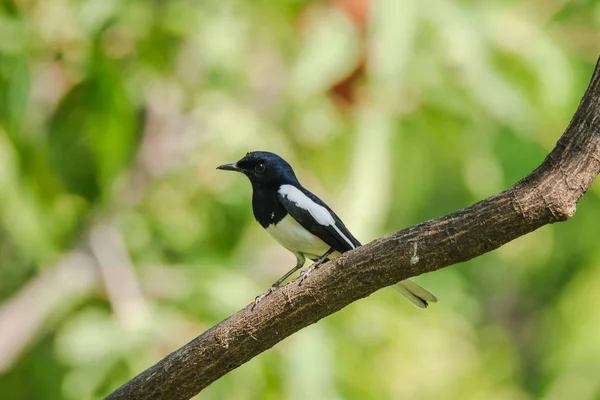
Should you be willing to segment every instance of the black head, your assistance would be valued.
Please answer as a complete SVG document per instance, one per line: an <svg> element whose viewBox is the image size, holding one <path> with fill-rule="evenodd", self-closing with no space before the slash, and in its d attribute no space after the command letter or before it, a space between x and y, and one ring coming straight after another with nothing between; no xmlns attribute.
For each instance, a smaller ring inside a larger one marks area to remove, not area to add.
<svg viewBox="0 0 600 400"><path fill-rule="evenodd" d="M283 159L274 153L261 151L247 153L244 157L235 163L221 165L216 169L237 171L246 175L253 184L270 185L280 185L284 183L288 183L297 182L297 179L291 166Z"/></svg>

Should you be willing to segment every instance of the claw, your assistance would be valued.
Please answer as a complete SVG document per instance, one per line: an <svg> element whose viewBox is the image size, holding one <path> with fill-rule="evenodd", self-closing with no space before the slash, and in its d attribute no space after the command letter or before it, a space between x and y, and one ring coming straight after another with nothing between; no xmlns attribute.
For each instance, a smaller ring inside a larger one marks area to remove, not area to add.
<svg viewBox="0 0 600 400"><path fill-rule="evenodd" d="M301 271L301 278L299 284L302 284L304 281L310 274L314 268L314 263L313 266L311 266Z"/></svg>
<svg viewBox="0 0 600 400"><path fill-rule="evenodd" d="M328 260L328 258L329 254L330 256L331 250L324 255L319 258L309 267L301 271L301 279L299 283L300 284L309 276L312 271L313 270L319 267L320 265Z"/></svg>
<svg viewBox="0 0 600 400"><path fill-rule="evenodd" d="M255 304L254 306L258 305L259 302L270 294L278 288L277 286L271 286L267 291L260 295L255 298Z"/></svg>

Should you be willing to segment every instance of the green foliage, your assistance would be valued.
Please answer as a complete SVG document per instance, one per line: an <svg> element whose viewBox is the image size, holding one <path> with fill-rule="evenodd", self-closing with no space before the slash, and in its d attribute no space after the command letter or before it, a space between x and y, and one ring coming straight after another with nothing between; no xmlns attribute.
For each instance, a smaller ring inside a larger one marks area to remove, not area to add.
<svg viewBox="0 0 600 400"><path fill-rule="evenodd" d="M584 91L597 57L600 7L595 1L554 2L373 0L369 28L364 32L338 7L344 1L221 1L9 0L0 4L0 300L0 391L5 399L100 399L123 382L251 301L294 263L293 257L274 243L253 220L250 207L251 189L243 177L214 170L217 165L237 160L249 150L273 150L291 161L304 184L330 203L362 242L455 210L500 191L527 174L543 160L568 123ZM592 399L600 397L596 368L600 361L600 315L593 305L599 300L600 248L597 244L600 201L597 183L583 199L572 221L542 229L478 259L417 278L442 300L422 313L386 289L297 334L210 386L199 399ZM350 102L340 101L330 89L357 69L363 57L367 62Z"/></svg>
<svg viewBox="0 0 600 400"><path fill-rule="evenodd" d="M124 88L124 78L117 65L95 49L91 61L91 70L86 78L74 86L62 99L52 117L48 131L48 146L56 172L68 192L81 196L90 202L96 200L101 193L109 193L114 180L130 164L137 142L136 113Z"/></svg>

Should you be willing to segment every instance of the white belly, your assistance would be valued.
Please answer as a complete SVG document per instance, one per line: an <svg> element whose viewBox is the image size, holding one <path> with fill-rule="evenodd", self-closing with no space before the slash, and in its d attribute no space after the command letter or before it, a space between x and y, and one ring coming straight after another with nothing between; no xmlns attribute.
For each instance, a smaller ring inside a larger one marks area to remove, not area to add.
<svg viewBox="0 0 600 400"><path fill-rule="evenodd" d="M288 213L279 223L270 225L266 228L267 232L283 246L293 252L302 253L307 257L313 259L320 257L328 251L330 247L319 238L305 229L292 217ZM336 252L332 257L339 254Z"/></svg>

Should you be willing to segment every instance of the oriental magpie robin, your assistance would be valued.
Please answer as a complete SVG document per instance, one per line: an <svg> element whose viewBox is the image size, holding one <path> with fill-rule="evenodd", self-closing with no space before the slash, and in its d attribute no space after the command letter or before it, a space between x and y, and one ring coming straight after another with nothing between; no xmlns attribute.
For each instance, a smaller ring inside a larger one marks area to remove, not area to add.
<svg viewBox="0 0 600 400"><path fill-rule="evenodd" d="M291 166L283 159L274 153L258 151L248 153L238 162L219 166L217 169L241 172L249 178L253 189L252 205L255 219L283 246L294 254L297 260L296 266L275 282L268 291L256 298L256 303L280 286L282 282L304 265L306 257L316 262L301 275L303 281L312 269L321 263L342 253L360 247L361 243L351 234L337 215L321 200L300 184ZM407 279L393 286L418 307L426 308L429 302L437 302L437 298L428 291L412 281Z"/></svg>

